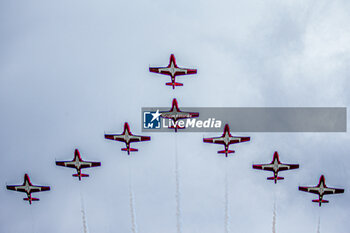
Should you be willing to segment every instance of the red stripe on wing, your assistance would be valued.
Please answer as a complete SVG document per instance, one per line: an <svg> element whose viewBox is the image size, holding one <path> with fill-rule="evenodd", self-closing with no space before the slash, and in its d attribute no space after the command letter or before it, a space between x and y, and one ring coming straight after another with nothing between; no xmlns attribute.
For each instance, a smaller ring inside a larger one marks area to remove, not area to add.
<svg viewBox="0 0 350 233"><path fill-rule="evenodd" d="M105 134L105 139L113 140L117 141L124 142L124 139L122 138L114 138L114 136L120 136L116 134Z"/></svg>
<svg viewBox="0 0 350 233"><path fill-rule="evenodd" d="M262 165L261 164L257 165L259 164L255 165L253 165L252 168L255 169L263 170Z"/></svg>
<svg viewBox="0 0 350 233"><path fill-rule="evenodd" d="M151 139L151 137L149 136L141 136L141 141L150 141Z"/></svg>
<svg viewBox="0 0 350 233"><path fill-rule="evenodd" d="M196 74L197 73L197 69L187 69L187 74Z"/></svg>
<svg viewBox="0 0 350 233"><path fill-rule="evenodd" d="M152 67L154 68L150 67L149 70L151 72L155 73L159 73L159 68Z"/></svg>
<svg viewBox="0 0 350 233"><path fill-rule="evenodd" d="M99 162L94 162L86 161L84 162L89 163L89 165L87 164L82 164L81 167L82 168L96 167L101 166L101 163Z"/></svg>
<svg viewBox="0 0 350 233"><path fill-rule="evenodd" d="M213 142L214 138L203 138L203 142L210 143L215 143Z"/></svg>

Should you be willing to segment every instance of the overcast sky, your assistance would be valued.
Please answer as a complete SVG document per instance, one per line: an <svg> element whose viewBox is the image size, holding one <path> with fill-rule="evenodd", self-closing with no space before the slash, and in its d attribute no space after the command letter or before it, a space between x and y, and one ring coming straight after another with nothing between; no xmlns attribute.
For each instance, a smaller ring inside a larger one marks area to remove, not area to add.
<svg viewBox="0 0 350 233"><path fill-rule="evenodd" d="M202 137L218 136L214 133L151 133L152 141L132 145L140 150L129 157L120 149L124 144L103 139L104 132L122 132L123 123L128 120L132 133L141 134L140 107L169 106L173 98L177 97L180 107L312 107L348 107L350 103L349 87L350 37L350 1L259 1L135 1L20 0L0 2L0 162L0 231L10 233L26 232L31 233L51 232L56 233L83 232L81 208L81 195L84 199L87 222L90 233L107 233L132 232L129 202L129 182L133 187L137 229L141 233L176 232L175 171L175 152L178 156L182 233L203 233L224 232L224 178L227 170L230 232L271 232L274 201L276 205L276 232L317 232L318 219L321 219L321 232L343 233L347 231L350 216L349 167L350 135L346 133L232 133L239 136L251 136L251 142L234 146L236 153L227 159L216 153L223 147L202 143ZM149 65L156 66L167 65L170 53L174 53L179 66L198 68L198 74L177 79L185 85L174 90L164 84L170 78L147 72ZM265 179L273 173L250 169L252 164L270 162L276 149L282 162L299 163L300 169L280 173L286 178L276 185ZM80 182L71 176L75 170L55 166L55 161L72 159L75 147L79 149L84 160L101 161L102 167L83 170L91 176ZM321 174L325 175L327 185L346 189L344 194L325 196L331 202L321 207L310 201L318 196L298 191L298 185L316 185ZM6 184L22 184L24 173L28 173L34 184L51 185L51 191L34 194L41 200L30 205L22 200L25 194L6 190Z"/></svg>

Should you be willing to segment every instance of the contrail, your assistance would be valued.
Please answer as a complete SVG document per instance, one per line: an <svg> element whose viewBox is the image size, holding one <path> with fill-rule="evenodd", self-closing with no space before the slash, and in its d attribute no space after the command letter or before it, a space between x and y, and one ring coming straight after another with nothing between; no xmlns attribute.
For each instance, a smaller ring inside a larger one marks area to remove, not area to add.
<svg viewBox="0 0 350 233"><path fill-rule="evenodd" d="M229 203L228 196L229 198L228 187L228 169L226 164L225 175L225 192L224 196L225 204L225 210L224 208L225 214L224 212L225 220L224 218L225 224L225 233L229 233ZM227 162L226 163L227 165Z"/></svg>
<svg viewBox="0 0 350 233"><path fill-rule="evenodd" d="M85 210L83 197L81 192L81 209L82 217L83 231L84 233L88 233L88 230L87 223Z"/></svg>
<svg viewBox="0 0 350 233"><path fill-rule="evenodd" d="M31 207L30 209L31 223L32 229L32 233L35 233L34 218L33 211Z"/></svg>
<svg viewBox="0 0 350 233"><path fill-rule="evenodd" d="M137 233L136 222L136 217L134 204L134 200L132 188L130 187L129 197L130 205L131 221L132 222L131 229L133 233Z"/></svg>
<svg viewBox="0 0 350 233"><path fill-rule="evenodd" d="M274 200L274 206L273 213L272 228L272 233L276 233L276 200Z"/></svg>
<svg viewBox="0 0 350 233"><path fill-rule="evenodd" d="M317 233L320 233L320 215L318 221Z"/></svg>
<svg viewBox="0 0 350 233"><path fill-rule="evenodd" d="M134 199L134 195L132 185L132 171L130 161L129 162L129 203L131 218L131 229L132 233L137 233L136 215L135 204Z"/></svg>
<svg viewBox="0 0 350 233"><path fill-rule="evenodd" d="M175 195L176 201L176 214L177 226L177 233L181 233L181 215L180 196L180 190L179 171L178 157L177 144L177 135L175 135L175 173L176 191Z"/></svg>

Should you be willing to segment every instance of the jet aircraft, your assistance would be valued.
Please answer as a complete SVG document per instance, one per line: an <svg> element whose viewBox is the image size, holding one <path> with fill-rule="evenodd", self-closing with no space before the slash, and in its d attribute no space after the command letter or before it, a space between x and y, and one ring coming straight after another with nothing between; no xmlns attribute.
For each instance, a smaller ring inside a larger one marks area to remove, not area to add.
<svg viewBox="0 0 350 233"><path fill-rule="evenodd" d="M169 128L173 128L177 133L177 129L182 129L186 127L183 127L179 126L178 121L179 120L189 118L194 118L199 116L199 113L195 112L184 112L179 109L177 101L175 97L173 100L171 109L168 111L161 111L160 113L160 117L168 119L171 119L173 123L173 125L169 126Z"/></svg>
<svg viewBox="0 0 350 233"><path fill-rule="evenodd" d="M221 144L225 146L225 149L223 150L218 151L218 153L223 154L227 157L229 153L233 153L236 151L232 150L229 150L229 145L238 143L250 141L250 137L244 137L232 136L230 132L230 129L228 124L226 124L224 128L224 131L221 137L205 138L204 137L203 142L210 143Z"/></svg>
<svg viewBox="0 0 350 233"><path fill-rule="evenodd" d="M77 173L72 175L74 177L78 177L80 181L82 177L89 177L89 175L87 174L83 174L81 173L81 169L93 167L101 166L101 164L100 162L96 162L86 161L82 160L80 153L78 149L75 149L75 152L74 157L72 161L56 161L56 165L65 167L74 168L76 169Z"/></svg>
<svg viewBox="0 0 350 233"><path fill-rule="evenodd" d="M29 174L25 174L24 177L24 181L22 185L7 185L7 189L9 190L21 192L25 192L27 194L27 198L25 198L22 200L29 201L29 204L32 204L32 201L37 201L41 200L38 198L34 198L30 195L35 192L47 191L51 190L49 186L40 186L32 185L32 184L28 175Z"/></svg>
<svg viewBox="0 0 350 233"><path fill-rule="evenodd" d="M122 148L121 150L123 151L127 151L128 155L130 154L130 150L132 152L134 152L138 151L138 149L132 148L130 147L130 143L137 142L146 141L150 141L152 137L146 136L133 135L130 130L129 124L126 121L124 125L124 130L122 134L105 134L105 138L108 139L123 142L126 144L126 148Z"/></svg>
<svg viewBox="0 0 350 233"><path fill-rule="evenodd" d="M277 183L277 180L282 180L285 178L283 177L279 177L278 174L279 171L283 171L292 169L296 169L299 168L299 164L285 164L280 162L278 153L276 150L273 156L272 162L268 164L257 164L253 165L253 169L255 169L271 171L275 174L274 175L273 177L269 177L266 179L270 180L274 180L275 184Z"/></svg>
<svg viewBox="0 0 350 233"><path fill-rule="evenodd" d="M157 73L165 75L169 75L171 78L171 82L166 83L166 85L171 86L172 86L173 89L175 89L175 86L183 86L183 84L175 81L176 76L185 75L196 74L198 70L194 69L181 68L176 65L176 62L174 54L171 54L169 64L167 67L150 67L149 70L150 72Z"/></svg>
<svg viewBox="0 0 350 233"><path fill-rule="evenodd" d="M299 190L302 191L308 192L319 195L319 199L313 200L311 201L314 202L318 202L320 207L322 203L328 203L329 201L323 199L323 196L329 194L335 194L344 193L344 189L332 188L327 187L325 183L325 179L324 175L321 175L318 185L316 186L307 187L299 186Z"/></svg>

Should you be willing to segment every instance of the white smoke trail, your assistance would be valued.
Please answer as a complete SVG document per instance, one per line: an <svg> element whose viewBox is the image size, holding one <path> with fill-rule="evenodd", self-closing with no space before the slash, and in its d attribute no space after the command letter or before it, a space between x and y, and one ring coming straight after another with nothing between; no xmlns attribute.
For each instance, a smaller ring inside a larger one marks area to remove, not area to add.
<svg viewBox="0 0 350 233"><path fill-rule="evenodd" d="M175 135L175 175L176 191L175 195L176 201L176 219L177 233L181 233L181 215L180 196L180 190L179 171L178 157L177 144L177 135Z"/></svg>
<svg viewBox="0 0 350 233"><path fill-rule="evenodd" d="M81 209L82 217L83 231L84 233L88 233L89 232L88 229L86 216L84 202L83 196L81 191Z"/></svg>
<svg viewBox="0 0 350 233"><path fill-rule="evenodd" d="M226 162L225 177L225 181L224 179L225 185L225 195L224 193L225 207L224 209L225 213L224 212L225 220L224 218L225 225L225 233L229 233L229 203L228 196L229 198L228 181L228 168L227 166L228 162Z"/></svg>
<svg viewBox="0 0 350 233"><path fill-rule="evenodd" d="M274 200L273 216L272 225L272 233L276 233L276 200Z"/></svg>
<svg viewBox="0 0 350 233"><path fill-rule="evenodd" d="M32 233L35 233L35 228L34 217L32 208L30 208L30 212L31 220Z"/></svg>
<svg viewBox="0 0 350 233"><path fill-rule="evenodd" d="M133 233L137 233L136 222L136 217L134 203L133 192L130 186L130 193L129 191L130 199L129 197L130 201L130 206L131 218L132 226L131 224L131 229Z"/></svg>
<svg viewBox="0 0 350 233"><path fill-rule="evenodd" d="M317 233L320 233L320 217L319 215L318 222Z"/></svg>
<svg viewBox="0 0 350 233"><path fill-rule="evenodd" d="M131 229L132 233L137 233L136 215L136 211L135 207L134 196L132 185L132 174L131 163L130 161L131 157L129 157L129 192L129 203L131 219Z"/></svg>

